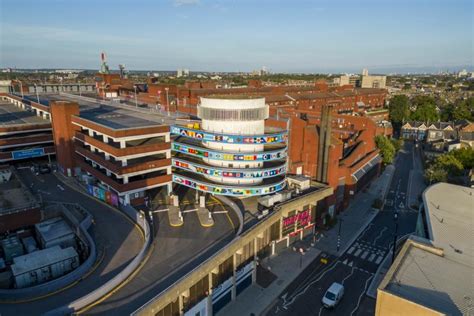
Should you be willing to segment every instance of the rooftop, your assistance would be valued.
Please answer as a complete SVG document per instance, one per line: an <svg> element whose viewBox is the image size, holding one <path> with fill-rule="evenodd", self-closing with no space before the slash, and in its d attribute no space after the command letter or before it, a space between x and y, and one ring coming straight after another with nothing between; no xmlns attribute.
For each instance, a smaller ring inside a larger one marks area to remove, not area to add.
<svg viewBox="0 0 474 316"><path fill-rule="evenodd" d="M7 101L0 101L0 126L10 125L31 124L49 124L49 121L44 119L41 117L37 116L33 113L22 109Z"/></svg>
<svg viewBox="0 0 474 316"><path fill-rule="evenodd" d="M474 214L474 189L445 183L439 183L428 188L423 195L429 239L413 236L406 242L379 288L418 304L448 315L469 315L473 312L474 286L474 262L473 258Z"/></svg>

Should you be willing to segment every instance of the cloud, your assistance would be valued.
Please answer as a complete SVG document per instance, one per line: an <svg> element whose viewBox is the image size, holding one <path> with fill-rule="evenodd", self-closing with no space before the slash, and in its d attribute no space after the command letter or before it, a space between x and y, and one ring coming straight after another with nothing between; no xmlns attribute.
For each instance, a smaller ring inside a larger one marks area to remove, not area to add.
<svg viewBox="0 0 474 316"><path fill-rule="evenodd" d="M194 5L198 5L200 2L200 0L173 0L174 6L179 6Z"/></svg>

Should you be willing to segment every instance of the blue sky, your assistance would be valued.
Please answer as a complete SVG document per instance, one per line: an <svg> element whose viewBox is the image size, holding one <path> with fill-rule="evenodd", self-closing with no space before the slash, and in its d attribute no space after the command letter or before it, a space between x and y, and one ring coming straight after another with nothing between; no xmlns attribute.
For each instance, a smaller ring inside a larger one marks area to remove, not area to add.
<svg viewBox="0 0 474 316"><path fill-rule="evenodd" d="M264 66L275 72L354 72L366 67L373 72L384 72L393 69L407 69L442 68L473 65L473 1L449 0L378 0L374 1L362 0L303 1L293 0L140 0L133 1L115 0L91 1L87 0L0 0L0 46L0 67L35 68L82 68L99 69L99 52L106 51L111 68L116 69L119 63L125 63L128 69L174 70L178 68L213 71L250 71Z"/></svg>

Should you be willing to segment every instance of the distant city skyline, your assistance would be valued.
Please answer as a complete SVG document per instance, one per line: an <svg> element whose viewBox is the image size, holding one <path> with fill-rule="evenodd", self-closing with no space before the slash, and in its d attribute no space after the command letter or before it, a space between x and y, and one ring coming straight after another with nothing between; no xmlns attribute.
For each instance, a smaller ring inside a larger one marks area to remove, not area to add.
<svg viewBox="0 0 474 316"><path fill-rule="evenodd" d="M471 1L330 1L272 1L268 0L216 1L205 0L143 1L59 1L3 0L1 4L0 40L0 68L57 68L98 69L100 65L99 54L103 51L107 52L110 68L116 70L121 62L130 70L174 70L185 67L191 71L248 72L265 66L271 72L320 73L359 73L365 67L372 73L430 73L449 70L473 69L473 5Z"/></svg>

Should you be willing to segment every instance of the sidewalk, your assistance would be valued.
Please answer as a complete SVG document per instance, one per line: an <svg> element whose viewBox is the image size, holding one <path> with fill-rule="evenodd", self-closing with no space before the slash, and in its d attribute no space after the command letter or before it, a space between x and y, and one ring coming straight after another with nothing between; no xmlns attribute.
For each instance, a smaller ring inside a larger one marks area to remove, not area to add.
<svg viewBox="0 0 474 316"><path fill-rule="evenodd" d="M268 259L263 259L263 265L271 268L271 271L278 277L267 288L263 288L255 283L248 288L233 301L223 308L218 314L227 316L260 315L281 295L288 285L315 259L323 252L339 256L347 249L378 213L372 209L371 205L376 198L384 198L390 184L395 168L392 166L388 166L380 177L374 181L366 191L359 194L352 200L350 205L346 211L340 216L343 220L341 230L341 246L339 252L336 250L337 244L338 224L331 229L324 233L324 237L319 240L314 247L310 248L303 257L302 268L300 268L300 254L294 251L291 246L280 253Z"/></svg>

